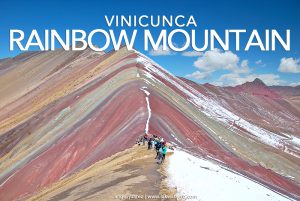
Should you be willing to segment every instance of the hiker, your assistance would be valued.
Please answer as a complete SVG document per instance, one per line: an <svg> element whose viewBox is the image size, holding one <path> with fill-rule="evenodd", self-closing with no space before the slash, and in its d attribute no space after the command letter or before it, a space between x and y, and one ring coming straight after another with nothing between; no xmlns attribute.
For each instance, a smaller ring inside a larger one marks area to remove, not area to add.
<svg viewBox="0 0 300 201"><path fill-rule="evenodd" d="M162 163L163 153L163 147L160 148L158 153L157 164L161 164Z"/></svg>
<svg viewBox="0 0 300 201"><path fill-rule="evenodd" d="M152 150L152 146L154 149L155 141L155 137L152 138L151 148Z"/></svg>
<svg viewBox="0 0 300 201"><path fill-rule="evenodd" d="M136 144L140 145L140 137L141 136L137 137L136 142Z"/></svg>
<svg viewBox="0 0 300 201"><path fill-rule="evenodd" d="M166 143L164 140L162 147L163 145L163 151L162 162L164 162L167 151L167 148Z"/></svg>
<svg viewBox="0 0 300 201"><path fill-rule="evenodd" d="M152 142L153 140L151 136L148 141L148 150L152 149Z"/></svg>
<svg viewBox="0 0 300 201"><path fill-rule="evenodd" d="M145 133L143 139L143 145L145 145L145 141L146 142L148 138L147 133Z"/></svg>
<svg viewBox="0 0 300 201"><path fill-rule="evenodd" d="M157 160L157 164L160 164L161 163L162 155L163 152L162 147L161 147L158 152L157 154L158 154Z"/></svg>
<svg viewBox="0 0 300 201"><path fill-rule="evenodd" d="M143 135L140 135L136 140L136 144L138 144L140 146L143 140Z"/></svg>
<svg viewBox="0 0 300 201"><path fill-rule="evenodd" d="M156 155L155 159L157 159L159 155L159 151L161 147L161 143L159 138L157 138L155 144Z"/></svg>
<svg viewBox="0 0 300 201"><path fill-rule="evenodd" d="M166 142L162 142L161 145L161 146L158 152L157 164L160 164L164 162L167 151L167 149Z"/></svg>

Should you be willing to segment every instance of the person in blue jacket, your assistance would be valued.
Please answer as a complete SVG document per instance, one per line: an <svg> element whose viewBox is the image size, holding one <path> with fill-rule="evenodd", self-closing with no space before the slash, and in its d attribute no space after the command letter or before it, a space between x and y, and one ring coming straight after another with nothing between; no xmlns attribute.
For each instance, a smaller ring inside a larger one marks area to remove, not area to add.
<svg viewBox="0 0 300 201"><path fill-rule="evenodd" d="M158 159L157 163L159 164L163 163L167 152L167 147L165 141L160 148L158 152Z"/></svg>

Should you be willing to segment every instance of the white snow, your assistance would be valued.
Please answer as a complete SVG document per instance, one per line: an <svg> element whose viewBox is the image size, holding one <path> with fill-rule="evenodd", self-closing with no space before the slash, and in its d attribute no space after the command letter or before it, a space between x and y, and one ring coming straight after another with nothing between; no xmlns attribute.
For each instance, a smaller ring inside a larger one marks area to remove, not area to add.
<svg viewBox="0 0 300 201"><path fill-rule="evenodd" d="M300 144L300 138L296 137L297 136L290 135L291 141L290 139L291 143L292 143L296 145Z"/></svg>
<svg viewBox="0 0 300 201"><path fill-rule="evenodd" d="M145 96L147 104L148 116L145 128L145 132L148 133L149 129L149 123L151 116L151 111L150 104L149 100L150 92L146 90L148 88L145 86L143 87L141 87L140 90L141 90L145 93L146 97Z"/></svg>
<svg viewBox="0 0 300 201"><path fill-rule="evenodd" d="M146 97L147 106L148 112L148 118L146 123L145 132L148 133L149 127L149 123L151 116L151 110L150 106L149 99L150 98Z"/></svg>
<svg viewBox="0 0 300 201"><path fill-rule="evenodd" d="M143 79L145 83L150 85L155 86L155 85L147 80L148 79L142 78Z"/></svg>
<svg viewBox="0 0 300 201"><path fill-rule="evenodd" d="M169 163L167 168L168 176L168 186L177 188L177 197L191 196L194 199L186 199L189 200L214 201L216 200L221 201L252 201L256 200L271 201L292 200L257 183L252 180L232 171L227 170L218 165L213 162L204 159L198 158L182 150L176 149L173 154L169 158Z"/></svg>
<svg viewBox="0 0 300 201"><path fill-rule="evenodd" d="M171 135L175 140L181 144L183 144L178 138L177 139L175 135L171 133Z"/></svg>
<svg viewBox="0 0 300 201"><path fill-rule="evenodd" d="M151 93L146 90L144 90L146 89L142 87L140 90L142 90L146 95L147 96L151 95L149 94Z"/></svg>
<svg viewBox="0 0 300 201"><path fill-rule="evenodd" d="M162 82L151 74L148 72L146 71L145 70L144 75L155 83L157 82L162 84Z"/></svg>

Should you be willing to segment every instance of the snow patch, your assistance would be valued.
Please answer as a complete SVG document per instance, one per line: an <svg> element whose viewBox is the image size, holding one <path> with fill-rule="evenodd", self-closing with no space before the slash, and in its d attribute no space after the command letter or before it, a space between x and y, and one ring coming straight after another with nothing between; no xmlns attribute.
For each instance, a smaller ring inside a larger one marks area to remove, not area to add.
<svg viewBox="0 0 300 201"><path fill-rule="evenodd" d="M149 94L151 93L146 90L144 90L146 89L142 87L140 90L142 90L146 95L147 96L151 95Z"/></svg>
<svg viewBox="0 0 300 201"><path fill-rule="evenodd" d="M188 199L190 200L213 201L217 200L228 201L242 200L245 201L262 200L266 201L291 200L286 197L263 186L239 174L225 169L213 162L200 158L198 158L182 150L175 149L174 153L169 158L169 163L167 168L168 176L168 185L173 188L177 187L177 192L179 197L194 196L195 199Z"/></svg>
<svg viewBox="0 0 300 201"><path fill-rule="evenodd" d="M148 79L142 78L145 82L145 83L150 85L155 86L155 85L147 80Z"/></svg>
<svg viewBox="0 0 300 201"><path fill-rule="evenodd" d="M149 101L149 97L146 97L147 106L148 112L148 118L146 123L145 132L148 133L149 129L149 123L151 116L151 110Z"/></svg>
<svg viewBox="0 0 300 201"><path fill-rule="evenodd" d="M178 138L177 139L175 135L171 133L171 135L175 140L181 144L183 144Z"/></svg>
<svg viewBox="0 0 300 201"><path fill-rule="evenodd" d="M146 90L148 88L145 86L141 87L140 90L141 90L145 93L146 97L145 96L146 100L148 113L148 116L145 128L145 133L148 133L149 129L149 123L151 116L151 111L150 104L149 100L150 92Z"/></svg>

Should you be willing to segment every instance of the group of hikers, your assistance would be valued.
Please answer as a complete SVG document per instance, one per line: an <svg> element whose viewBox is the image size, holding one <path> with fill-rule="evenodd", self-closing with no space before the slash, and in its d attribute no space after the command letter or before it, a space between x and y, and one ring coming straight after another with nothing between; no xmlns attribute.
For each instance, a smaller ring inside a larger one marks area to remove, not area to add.
<svg viewBox="0 0 300 201"><path fill-rule="evenodd" d="M145 134L140 136L137 140L136 143L139 145L143 145L147 144L148 146L148 150L150 150L154 147L156 151L156 155L155 159L157 159L157 163L159 164L163 163L167 152L167 148L166 143L163 138L156 135L148 134L145 131Z"/></svg>

